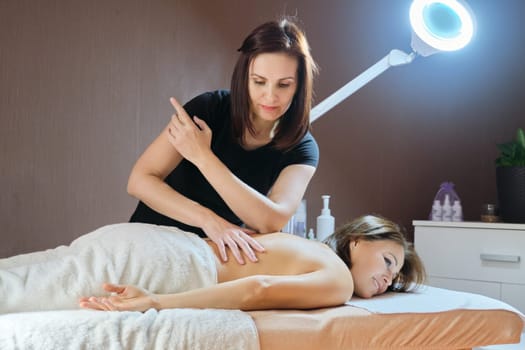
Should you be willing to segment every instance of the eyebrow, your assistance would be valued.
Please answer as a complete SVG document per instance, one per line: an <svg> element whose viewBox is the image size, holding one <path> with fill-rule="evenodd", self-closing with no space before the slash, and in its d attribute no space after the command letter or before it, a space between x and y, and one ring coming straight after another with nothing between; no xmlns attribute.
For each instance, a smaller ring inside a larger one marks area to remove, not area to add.
<svg viewBox="0 0 525 350"><path fill-rule="evenodd" d="M279 81L283 80L292 79L290 80L295 80L296 78L292 76L288 77L284 77L279 79ZM255 76L262 79L267 79L266 77L259 75L255 73L251 73L250 76Z"/></svg>

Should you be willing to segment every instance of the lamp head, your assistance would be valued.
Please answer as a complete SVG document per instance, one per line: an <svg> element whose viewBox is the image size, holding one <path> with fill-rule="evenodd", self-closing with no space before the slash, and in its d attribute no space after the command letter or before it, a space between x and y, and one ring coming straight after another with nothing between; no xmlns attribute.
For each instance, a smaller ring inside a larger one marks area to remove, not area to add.
<svg viewBox="0 0 525 350"><path fill-rule="evenodd" d="M475 23L473 14L467 4L460 0L414 0L410 8L410 20L413 31L411 47L414 51L423 56L428 56L437 52L444 51L453 51L461 49L469 43L473 36Z"/></svg>

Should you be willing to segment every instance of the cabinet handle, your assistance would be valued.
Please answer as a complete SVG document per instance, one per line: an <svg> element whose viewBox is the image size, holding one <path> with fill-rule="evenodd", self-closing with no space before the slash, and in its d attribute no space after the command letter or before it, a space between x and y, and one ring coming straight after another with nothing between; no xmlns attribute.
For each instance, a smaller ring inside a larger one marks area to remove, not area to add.
<svg viewBox="0 0 525 350"><path fill-rule="evenodd" d="M520 256L518 255L513 255L493 254L480 254L480 259L483 261L504 262L519 263L520 261Z"/></svg>

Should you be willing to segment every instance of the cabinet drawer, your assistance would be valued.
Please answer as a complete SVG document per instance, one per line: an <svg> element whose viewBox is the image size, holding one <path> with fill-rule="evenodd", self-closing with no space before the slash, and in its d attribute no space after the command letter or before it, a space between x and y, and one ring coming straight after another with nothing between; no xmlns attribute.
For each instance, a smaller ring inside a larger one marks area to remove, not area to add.
<svg viewBox="0 0 525 350"><path fill-rule="evenodd" d="M511 305L519 310L525 315L525 285L507 284L502 284L501 296L501 300Z"/></svg>
<svg viewBox="0 0 525 350"><path fill-rule="evenodd" d="M467 228L420 226L416 226L415 235L415 248L423 260L428 274L437 277L496 282L505 282L517 284L525 284L525 233L521 231L475 228Z"/></svg>
<svg viewBox="0 0 525 350"><path fill-rule="evenodd" d="M471 293L479 294L496 299L501 299L501 283L461 280L428 276L426 283L431 286L441 288Z"/></svg>

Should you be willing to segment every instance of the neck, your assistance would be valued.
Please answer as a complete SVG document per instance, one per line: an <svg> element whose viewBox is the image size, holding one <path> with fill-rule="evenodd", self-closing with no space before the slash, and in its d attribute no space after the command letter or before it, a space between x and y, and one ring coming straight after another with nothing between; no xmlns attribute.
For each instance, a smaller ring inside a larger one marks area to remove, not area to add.
<svg viewBox="0 0 525 350"><path fill-rule="evenodd" d="M278 121L272 122L263 121L259 121L252 119L252 121L255 131L253 134L248 130L245 130L243 137L243 145L245 149L254 149L265 145L271 142L274 136L274 131L278 124Z"/></svg>

